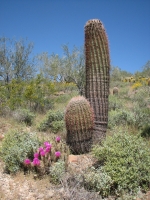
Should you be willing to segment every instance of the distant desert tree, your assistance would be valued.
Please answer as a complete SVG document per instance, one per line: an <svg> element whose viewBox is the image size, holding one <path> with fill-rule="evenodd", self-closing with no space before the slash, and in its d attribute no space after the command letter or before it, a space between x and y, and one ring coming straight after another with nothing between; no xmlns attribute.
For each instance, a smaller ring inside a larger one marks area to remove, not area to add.
<svg viewBox="0 0 150 200"><path fill-rule="evenodd" d="M83 50L81 47L81 49L74 46L71 52L68 46L69 45L62 45L63 52L63 56L61 57L57 54L52 53L54 54L49 55L45 52L39 55L38 56L39 63L41 67L42 68L40 68L45 78L49 78L50 80L62 82L73 82L78 88L80 93L83 93L85 81L85 77L84 58Z"/></svg>
<svg viewBox="0 0 150 200"><path fill-rule="evenodd" d="M35 73L34 62L33 58L31 58L32 48L33 50L33 44L31 43L28 44L27 41L22 39L22 40L17 41L3 37L1 38L0 39L0 79L6 83L7 83L13 79L18 79L25 80L30 78L33 77L34 73Z"/></svg>

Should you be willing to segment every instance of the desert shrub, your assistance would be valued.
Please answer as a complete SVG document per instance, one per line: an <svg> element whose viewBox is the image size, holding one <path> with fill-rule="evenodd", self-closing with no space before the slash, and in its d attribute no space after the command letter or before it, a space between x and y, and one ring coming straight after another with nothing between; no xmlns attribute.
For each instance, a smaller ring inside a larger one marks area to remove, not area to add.
<svg viewBox="0 0 150 200"><path fill-rule="evenodd" d="M128 192L132 192L131 191L136 193L140 186L143 190L147 190L149 186L150 174L150 150L143 138L138 135L132 135L126 132L118 130L118 133L116 133L112 136L108 136L101 146L95 146L92 151L94 155L99 161L103 166L103 168L108 175L110 176L113 181L113 185L116 192L121 193L124 191Z"/></svg>
<svg viewBox="0 0 150 200"><path fill-rule="evenodd" d="M64 113L62 111L58 111L50 110L46 115L46 116L43 121L39 124L38 129L41 131L45 131L50 128L55 126L54 131L55 130L58 129L55 127L57 126L57 127L60 127L60 124L62 124L62 122L59 123L58 122L56 126L56 123L56 121L62 121L64 117ZM54 123L53 125L51 124Z"/></svg>
<svg viewBox="0 0 150 200"><path fill-rule="evenodd" d="M114 126L123 125L133 125L135 122L135 118L134 114L130 111L123 109L119 109L117 110L112 110L109 112L108 119L108 126L109 128L113 128Z"/></svg>
<svg viewBox="0 0 150 200"><path fill-rule="evenodd" d="M78 174L78 177L73 175L71 172L71 174L67 172L63 177L61 181L61 183L64 189L65 193L63 191L61 194L61 199L72 200L102 200L102 198L98 193L98 192L91 191L87 191L83 186L84 183L84 179L82 175L80 174Z"/></svg>
<svg viewBox="0 0 150 200"><path fill-rule="evenodd" d="M123 103L122 102L118 97L119 96L109 95L109 110L114 110L119 109L123 107Z"/></svg>
<svg viewBox="0 0 150 200"><path fill-rule="evenodd" d="M34 133L27 133L22 131L16 130L12 130L4 135L6 136L2 142L1 151L1 156L3 161L4 161L6 168L9 171L7 172L15 173L23 167L22 163L26 157L32 157L33 154L35 149L39 146L39 141Z"/></svg>
<svg viewBox="0 0 150 200"><path fill-rule="evenodd" d="M145 107L149 104L150 96L150 88L147 86L143 86L145 87L142 87L136 91L136 92L132 98L132 102L135 104L136 102L137 106L138 104L140 108L144 108Z"/></svg>
<svg viewBox="0 0 150 200"><path fill-rule="evenodd" d="M136 82L132 85L132 89L137 89L141 87L142 87L142 83L140 82Z"/></svg>
<svg viewBox="0 0 150 200"><path fill-rule="evenodd" d="M54 165L50 167L50 181L55 184L61 183L60 182L66 170L65 167L65 162L62 160L57 161L59 162L54 163Z"/></svg>
<svg viewBox="0 0 150 200"><path fill-rule="evenodd" d="M113 182L111 178L102 168L98 168L96 169L93 167L89 169L84 175L84 187L89 190L92 191L99 192L101 196L105 197L109 195L111 190L111 188L113 184Z"/></svg>
<svg viewBox="0 0 150 200"><path fill-rule="evenodd" d="M34 113L30 112L30 110L26 109L20 109L22 108L15 110L13 113L13 118L19 122L23 122L28 125L31 125L33 121L35 116Z"/></svg>
<svg viewBox="0 0 150 200"><path fill-rule="evenodd" d="M146 126L146 124L150 124L150 110L146 108L143 108L136 104L135 104L132 110L133 114L134 114L135 124L138 128L144 128L142 127Z"/></svg>
<svg viewBox="0 0 150 200"><path fill-rule="evenodd" d="M50 128L51 126L51 130L53 133L57 133L58 131L62 131L64 127L64 121L62 120L60 121L54 121L52 122Z"/></svg>
<svg viewBox="0 0 150 200"><path fill-rule="evenodd" d="M69 102L70 96L69 94L62 94L64 95L60 95L55 98L55 102L58 103L66 103L68 100Z"/></svg>
<svg viewBox="0 0 150 200"><path fill-rule="evenodd" d="M76 84L69 82L71 83L63 82L56 82L55 85L55 90L58 92L63 92L61 91L66 92L76 90L77 90L77 88Z"/></svg>

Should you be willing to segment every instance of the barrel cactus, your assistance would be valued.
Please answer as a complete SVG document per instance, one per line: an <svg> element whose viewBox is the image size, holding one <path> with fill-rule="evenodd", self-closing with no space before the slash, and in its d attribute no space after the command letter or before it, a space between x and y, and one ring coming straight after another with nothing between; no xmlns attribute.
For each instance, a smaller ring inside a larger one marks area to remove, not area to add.
<svg viewBox="0 0 150 200"><path fill-rule="evenodd" d="M94 110L95 115L94 124L93 139L94 143L101 142L101 140L105 138L106 134L107 127L108 121L108 105L109 87L109 83L110 77L109 73L110 69L110 63L109 48L107 36L103 25L101 21L97 19L93 19L95 20L90 20L86 22L85 29L85 56L86 76L85 96L86 96Z"/></svg>
<svg viewBox="0 0 150 200"><path fill-rule="evenodd" d="M92 136L94 121L94 113L92 107L91 107L89 102L82 96L76 96L78 97L73 97L68 104L66 108L65 117L65 121L67 133L66 139L67 141L68 146L69 145L71 150L73 154L80 154L84 153L89 152L92 144Z"/></svg>
<svg viewBox="0 0 150 200"><path fill-rule="evenodd" d="M116 87L114 87L113 90L113 95L118 95L119 89Z"/></svg>

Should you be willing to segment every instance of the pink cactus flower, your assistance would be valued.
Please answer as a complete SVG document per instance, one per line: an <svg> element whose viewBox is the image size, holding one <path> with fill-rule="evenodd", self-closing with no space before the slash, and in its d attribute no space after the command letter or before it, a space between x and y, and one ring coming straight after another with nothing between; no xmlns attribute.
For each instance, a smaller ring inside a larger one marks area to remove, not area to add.
<svg viewBox="0 0 150 200"><path fill-rule="evenodd" d="M44 150L40 152L41 157L42 156L45 156L46 152L46 150L45 152Z"/></svg>
<svg viewBox="0 0 150 200"><path fill-rule="evenodd" d="M55 151L55 155L58 159L61 155L61 154L58 150L56 153Z"/></svg>
<svg viewBox="0 0 150 200"><path fill-rule="evenodd" d="M34 158L38 158L39 157L39 153L35 152L37 153L34 153Z"/></svg>
<svg viewBox="0 0 150 200"><path fill-rule="evenodd" d="M51 144L48 142L44 142L44 146L47 147L51 147Z"/></svg>
<svg viewBox="0 0 150 200"><path fill-rule="evenodd" d="M57 142L60 142L60 138L61 140L60 136L57 136L56 139Z"/></svg>
<svg viewBox="0 0 150 200"><path fill-rule="evenodd" d="M52 147L47 146L45 150L46 153L50 152L51 148Z"/></svg>
<svg viewBox="0 0 150 200"><path fill-rule="evenodd" d="M43 147L41 147L38 149L40 153L42 151L44 150Z"/></svg>
<svg viewBox="0 0 150 200"><path fill-rule="evenodd" d="M28 158L24 160L24 164L26 165L30 165L31 163L30 158L29 160Z"/></svg>
<svg viewBox="0 0 150 200"><path fill-rule="evenodd" d="M40 164L40 160L38 158L34 158L32 163L33 163L34 166L39 166Z"/></svg>

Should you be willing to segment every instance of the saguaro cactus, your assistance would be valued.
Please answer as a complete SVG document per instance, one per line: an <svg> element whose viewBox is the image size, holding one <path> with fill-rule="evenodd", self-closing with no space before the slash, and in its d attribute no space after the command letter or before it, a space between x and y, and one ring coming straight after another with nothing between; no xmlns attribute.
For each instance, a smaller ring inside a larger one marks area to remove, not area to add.
<svg viewBox="0 0 150 200"><path fill-rule="evenodd" d="M109 78L110 64L109 49L107 36L103 25L101 21L97 19L93 19L95 20L90 20L86 23L85 28L85 55L86 77L86 81L85 94L86 98L90 101L90 103L94 110L95 114L94 124L95 124L94 128L93 137L94 143L96 143L104 138L106 134L107 125L108 121L108 106L109 84Z"/></svg>
<svg viewBox="0 0 150 200"><path fill-rule="evenodd" d="M94 113L92 107L91 107L89 102L82 96L76 96L78 97L73 97L68 104L66 108L65 117L65 121L67 133L67 143L70 146L72 153L77 154L85 153L90 151L91 146L92 142L92 136L94 121Z"/></svg>

